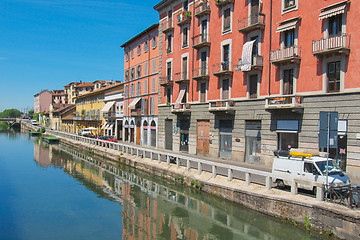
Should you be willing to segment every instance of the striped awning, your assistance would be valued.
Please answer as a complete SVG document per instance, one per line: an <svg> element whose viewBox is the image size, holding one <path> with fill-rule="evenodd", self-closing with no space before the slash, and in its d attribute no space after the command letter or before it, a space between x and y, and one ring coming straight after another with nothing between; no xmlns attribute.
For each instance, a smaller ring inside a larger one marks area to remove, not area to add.
<svg viewBox="0 0 360 240"><path fill-rule="evenodd" d="M128 107L131 108L135 107L135 106L141 99L141 97L136 97L138 98L133 99L131 103L130 103Z"/></svg>
<svg viewBox="0 0 360 240"><path fill-rule="evenodd" d="M346 5L348 1L344 1L327 7L322 9L321 8L321 12L319 16L319 20L320 20L331 17L336 15L343 14L345 11Z"/></svg>
<svg viewBox="0 0 360 240"><path fill-rule="evenodd" d="M295 29L297 25L299 18L292 18L294 19L290 19L280 23L280 24L276 31L277 33L287 31L293 29Z"/></svg>

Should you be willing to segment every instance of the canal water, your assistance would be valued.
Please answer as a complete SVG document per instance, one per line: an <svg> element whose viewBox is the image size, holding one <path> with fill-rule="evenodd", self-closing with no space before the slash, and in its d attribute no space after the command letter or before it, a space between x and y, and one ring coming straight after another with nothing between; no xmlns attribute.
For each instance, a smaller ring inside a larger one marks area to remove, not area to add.
<svg viewBox="0 0 360 240"><path fill-rule="evenodd" d="M61 144L49 145L37 137L30 137L26 134L6 131L1 131L0 136L0 239L118 239L192 239L197 240L230 239L262 239L266 240L279 239L321 239L319 235L312 234L295 226L247 209L219 198L187 188L173 182L163 180L116 163L94 157L92 152L79 152L72 148Z"/></svg>

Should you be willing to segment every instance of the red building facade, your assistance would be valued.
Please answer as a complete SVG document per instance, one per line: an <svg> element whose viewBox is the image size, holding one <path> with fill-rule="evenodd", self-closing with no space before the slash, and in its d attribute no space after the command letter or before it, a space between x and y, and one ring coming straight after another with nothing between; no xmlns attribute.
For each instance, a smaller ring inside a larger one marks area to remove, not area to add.
<svg viewBox="0 0 360 240"><path fill-rule="evenodd" d="M157 142L158 108L158 85L159 57L158 34L158 24L154 24L125 43L120 47L124 48L124 105L125 107L123 123L123 141L135 143L141 145L146 145L156 147Z"/></svg>
<svg viewBox="0 0 360 240"><path fill-rule="evenodd" d="M158 143L160 148L222 158L226 161L238 161L271 166L273 155L272 151L278 149L301 148L327 151L318 147L319 117L321 111L335 111L339 113L338 139L338 148L330 150L332 156L338 159L342 166L353 178L357 178L360 165L360 136L358 126L360 122L358 114L360 107L358 103L360 82L356 77L358 68L356 58L359 51L355 40L360 31L356 31L356 17L360 10L359 3L352 1L330 0L311 1L297 0L274 0L270 1L250 0L203 0L195 1L163 0L153 8L159 12L160 68L159 136Z"/></svg>

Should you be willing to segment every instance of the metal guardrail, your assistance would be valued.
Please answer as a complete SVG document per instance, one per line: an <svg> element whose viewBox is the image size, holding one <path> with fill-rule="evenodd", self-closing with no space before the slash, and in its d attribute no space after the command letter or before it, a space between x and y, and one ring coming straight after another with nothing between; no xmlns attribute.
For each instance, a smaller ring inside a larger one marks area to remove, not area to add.
<svg viewBox="0 0 360 240"><path fill-rule="evenodd" d="M271 189L273 184L272 179L273 176L271 172L267 172L255 169L252 169L228 164L211 161L183 155L171 152L162 151L157 149L151 149L124 143L118 143L110 142L98 139L89 138L68 133L46 129L47 132L54 135L72 140L103 147L136 156L140 158L148 158L160 162L166 162L168 165L175 164L179 167L181 166L186 167L186 170L196 169L199 176L203 171L206 172L212 173L212 179L219 175L227 177L228 182L234 179L244 180L246 187L253 183L263 185L269 190ZM307 184L316 187L316 199L320 201L324 201L324 185L317 182L301 180L301 179L290 179L283 179L291 182L291 194L294 195L298 194L298 184ZM261 177L262 181L254 180L253 176Z"/></svg>

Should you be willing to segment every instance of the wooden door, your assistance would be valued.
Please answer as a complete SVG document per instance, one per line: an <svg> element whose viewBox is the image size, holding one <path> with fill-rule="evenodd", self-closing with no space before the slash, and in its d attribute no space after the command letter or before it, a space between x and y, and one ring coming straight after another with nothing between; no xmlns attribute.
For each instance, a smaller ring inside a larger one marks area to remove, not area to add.
<svg viewBox="0 0 360 240"><path fill-rule="evenodd" d="M209 155L209 140L210 134L209 136L210 130L210 122L207 120L198 120L197 127L197 154L207 156Z"/></svg>
<svg viewBox="0 0 360 240"><path fill-rule="evenodd" d="M141 126L140 121L138 121L136 127L136 144L140 145L141 131Z"/></svg>
<svg viewBox="0 0 360 240"><path fill-rule="evenodd" d="M257 98L257 89L258 75L251 75L250 77L250 81L249 92L250 98Z"/></svg>
<svg viewBox="0 0 360 240"><path fill-rule="evenodd" d="M173 140L173 122L170 118L169 120L165 120L165 149L170 150L172 150Z"/></svg>
<svg viewBox="0 0 360 240"><path fill-rule="evenodd" d="M205 102L206 100L206 82L202 82L201 84L200 82L200 102Z"/></svg>

